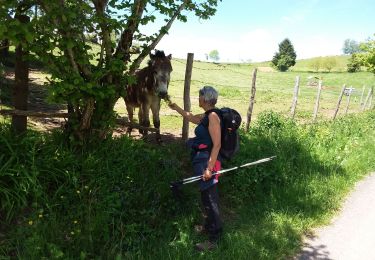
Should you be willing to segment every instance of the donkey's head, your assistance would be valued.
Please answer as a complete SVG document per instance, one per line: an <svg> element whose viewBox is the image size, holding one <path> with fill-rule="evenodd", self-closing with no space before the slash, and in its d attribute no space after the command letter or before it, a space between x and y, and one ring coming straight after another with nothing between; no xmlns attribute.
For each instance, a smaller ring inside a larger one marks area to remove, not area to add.
<svg viewBox="0 0 375 260"><path fill-rule="evenodd" d="M152 69L153 76L154 80L154 88L155 92L160 98L164 98L167 96L168 92L168 87L170 79L170 74L172 71L171 61L172 55L165 56L164 52L162 51L157 50L156 49L155 54L150 54L150 60L148 64Z"/></svg>

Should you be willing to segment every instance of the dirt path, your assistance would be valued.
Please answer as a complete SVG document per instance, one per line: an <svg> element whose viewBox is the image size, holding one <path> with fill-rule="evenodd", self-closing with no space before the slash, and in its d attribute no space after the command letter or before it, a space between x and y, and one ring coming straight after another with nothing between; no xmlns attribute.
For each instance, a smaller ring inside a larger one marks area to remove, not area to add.
<svg viewBox="0 0 375 260"><path fill-rule="evenodd" d="M316 235L312 237L307 238L304 243L304 247L299 255L294 258L296 260L324 259L343 260L371 260L375 259L375 173L372 173L357 184L352 192L347 198L339 215L334 219L330 225L316 230Z"/></svg>
<svg viewBox="0 0 375 260"><path fill-rule="evenodd" d="M67 112L67 108L66 105L58 104L54 104L48 101L48 93L47 88L44 84L48 82L46 78L47 74L35 69L29 69L29 86L28 105L28 109L41 112ZM49 131L53 129L63 127L66 122L64 118L51 118L29 117L28 120L28 124L40 131ZM161 128L161 138L164 143L181 142L181 130L175 131ZM14 83L14 71L7 68L4 85L9 89L6 89L8 96L11 96L12 87ZM126 134L126 127L116 127L113 134L116 137ZM144 138L145 141L151 143L155 143L156 139L155 134L150 134ZM137 139L143 138L135 128L132 133L132 138ZM2 104L9 106L12 106L10 98L7 100L1 100L0 109L2 108ZM117 108L122 106L124 111L125 109L122 99L117 102ZM126 116L124 113L120 116Z"/></svg>

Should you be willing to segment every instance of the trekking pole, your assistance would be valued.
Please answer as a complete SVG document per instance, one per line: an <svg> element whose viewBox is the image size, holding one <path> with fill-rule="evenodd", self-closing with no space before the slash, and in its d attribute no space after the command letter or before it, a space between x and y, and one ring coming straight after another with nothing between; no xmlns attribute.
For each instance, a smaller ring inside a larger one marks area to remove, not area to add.
<svg viewBox="0 0 375 260"><path fill-rule="evenodd" d="M276 156L272 156L267 158L262 159L252 162L244 164L240 166L233 167L228 169L225 169L212 173L212 177L213 176L221 174L232 171L237 169L251 166L259 164L270 161L275 158L276 158ZM177 189L182 185L198 181L202 179L203 177L203 175L199 175L201 176L195 176L188 178L183 179L178 181L173 182L169 185L172 190Z"/></svg>

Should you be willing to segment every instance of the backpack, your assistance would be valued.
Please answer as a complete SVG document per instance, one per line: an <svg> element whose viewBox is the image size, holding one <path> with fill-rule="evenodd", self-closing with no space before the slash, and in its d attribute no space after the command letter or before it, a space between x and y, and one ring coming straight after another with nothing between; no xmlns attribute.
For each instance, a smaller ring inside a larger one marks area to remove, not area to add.
<svg viewBox="0 0 375 260"><path fill-rule="evenodd" d="M221 120L221 143L220 154L223 158L228 160L232 158L239 150L240 146L240 137L238 131L237 131L241 124L242 119L239 113L235 110L230 108L225 107L220 109L214 109L206 112L207 117L210 112L216 112L219 116ZM208 123L207 126L208 128Z"/></svg>

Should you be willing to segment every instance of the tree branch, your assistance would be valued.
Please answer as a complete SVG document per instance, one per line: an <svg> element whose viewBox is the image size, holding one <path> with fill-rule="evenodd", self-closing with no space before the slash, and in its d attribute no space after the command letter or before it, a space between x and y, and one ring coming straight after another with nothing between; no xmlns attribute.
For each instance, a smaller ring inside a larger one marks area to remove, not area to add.
<svg viewBox="0 0 375 260"><path fill-rule="evenodd" d="M103 63L104 47L104 43L102 39L101 46L100 55L97 67L100 68L101 68Z"/></svg>
<svg viewBox="0 0 375 260"><path fill-rule="evenodd" d="M159 34L150 45L143 49L141 53L132 64L130 70L130 74L134 73L136 69L138 69L140 65L144 59L156 46L169 30L173 23L177 17L185 7L189 0L185 0L176 11L169 21L168 21L166 25L162 27Z"/></svg>
<svg viewBox="0 0 375 260"><path fill-rule="evenodd" d="M24 13L29 9L35 4L34 1L28 0L23 0L25 1L21 1L17 7L16 12L20 14L23 14Z"/></svg>
<svg viewBox="0 0 375 260"><path fill-rule="evenodd" d="M102 32L102 47L104 47L106 55L106 60L107 62L111 59L112 55L112 46L110 36L110 32L107 25L101 21L99 22ZM108 3L108 0L94 0L92 1L95 7L97 13L100 18L104 19L105 15L104 11Z"/></svg>
<svg viewBox="0 0 375 260"><path fill-rule="evenodd" d="M135 0L133 5L131 17L130 15L126 28L121 35L121 39L119 42L115 52L115 57L120 57L124 62L128 62L130 59L130 50L132 43L133 37L135 32L138 28L140 21L144 11L147 4L147 1L143 0Z"/></svg>
<svg viewBox="0 0 375 260"><path fill-rule="evenodd" d="M89 78L92 74L90 70L87 66L82 66L78 63L76 61L75 54L72 48L66 47L65 51L64 52L67 56L73 68L77 73L81 74L81 73L87 78ZM59 26L62 22L61 19L55 18L52 21L61 34L61 35L71 39L73 38L71 34L68 30L63 29ZM43 0L37 0L37 1L45 12L45 13L49 13L51 10L52 6L49 4L45 4ZM64 9L64 0L60 0L60 7ZM62 15L64 16L64 14L62 11Z"/></svg>

